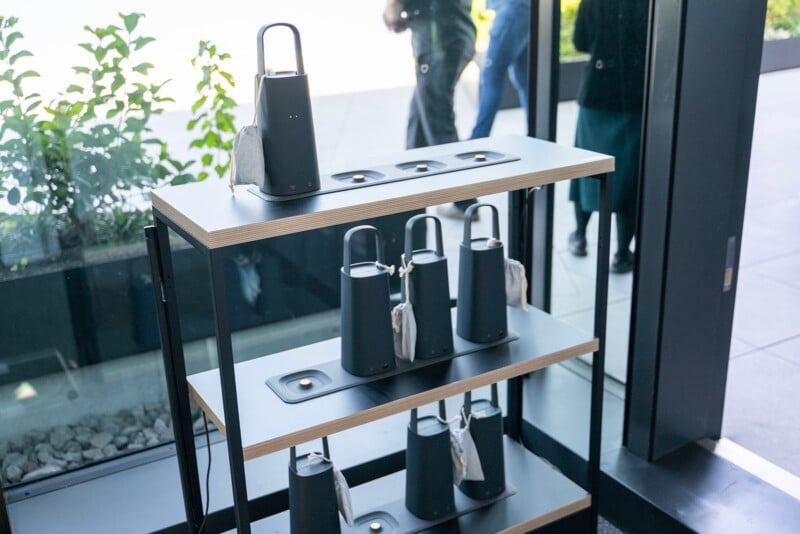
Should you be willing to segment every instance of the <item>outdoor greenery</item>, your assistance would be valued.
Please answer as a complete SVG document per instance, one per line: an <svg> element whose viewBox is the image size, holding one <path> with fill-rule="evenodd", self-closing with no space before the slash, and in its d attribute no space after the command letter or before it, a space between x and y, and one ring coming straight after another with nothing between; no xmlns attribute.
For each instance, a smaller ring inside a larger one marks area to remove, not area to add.
<svg viewBox="0 0 800 534"><path fill-rule="evenodd" d="M198 129L202 136L191 141L190 146L203 151L201 158L203 167L213 168L218 177L223 177L229 170L231 163L230 154L233 148L233 139L237 131L233 111L237 104L228 94L228 90L235 88L235 82L232 74L222 69L222 63L230 58L230 54L219 52L216 45L208 41L200 41L197 56L192 59L192 65L200 69L202 77L195 87L199 96L192 106L193 117L186 127L191 131ZM203 180L209 176L208 170L201 170L197 176L197 180Z"/></svg>
<svg viewBox="0 0 800 534"><path fill-rule="evenodd" d="M765 39L780 39L800 36L800 0L768 0L765 28ZM576 51L573 44L572 39L577 11L581 0L561 0L560 56L562 61L576 61L585 59L586 55Z"/></svg>
<svg viewBox="0 0 800 534"><path fill-rule="evenodd" d="M561 7L560 47L560 56L562 61L578 61L586 59L586 55L575 50L573 42L574 27L580 0L561 0Z"/></svg>
<svg viewBox="0 0 800 534"><path fill-rule="evenodd" d="M766 21L765 36L768 39L779 39L800 36L800 0L768 0Z"/></svg>
<svg viewBox="0 0 800 534"><path fill-rule="evenodd" d="M233 77L219 66L229 56L207 41L201 42L198 54L192 61L202 74L188 130L198 129L203 136L190 144L202 150L199 165L193 160L183 162L171 157L167 144L151 132L150 120L164 111L164 104L173 100L163 93L169 80L153 80L150 72L155 65L139 60L140 51L155 39L136 32L142 13L119 14L119 23L101 27L85 27L90 41L78 45L87 52L87 63L72 68L77 79L46 104L42 95L25 91L27 80L41 75L27 66L34 54L17 48L23 36L16 28L17 18L0 16L0 192L0 197L13 207L13 213L0 213L0 241L4 255L29 247L43 249L42 257L80 254L86 247L139 241L150 216L139 200L149 189L167 183L175 185L207 178L209 168L221 177L231 164L229 155L235 133L233 110L235 103L226 93L234 84ZM22 256L10 268L26 267L29 258ZM190 170L200 166L197 175Z"/></svg>

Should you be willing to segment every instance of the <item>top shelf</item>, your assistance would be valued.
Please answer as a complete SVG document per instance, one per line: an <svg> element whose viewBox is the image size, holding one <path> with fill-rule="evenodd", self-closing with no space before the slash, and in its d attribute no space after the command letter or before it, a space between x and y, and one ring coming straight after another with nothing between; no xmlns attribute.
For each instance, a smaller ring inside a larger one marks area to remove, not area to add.
<svg viewBox="0 0 800 534"><path fill-rule="evenodd" d="M156 190L151 193L153 208L209 250L274 237L408 211L459 200L534 187L585 176L603 174L614 170L614 157L523 136L511 136L479 139L406 151L396 156L357 162L352 168L363 168L395 161L434 159L446 152L493 151L520 157L516 161L337 192L282 202L271 202L262 199L240 186L232 196L225 181L210 181Z"/></svg>

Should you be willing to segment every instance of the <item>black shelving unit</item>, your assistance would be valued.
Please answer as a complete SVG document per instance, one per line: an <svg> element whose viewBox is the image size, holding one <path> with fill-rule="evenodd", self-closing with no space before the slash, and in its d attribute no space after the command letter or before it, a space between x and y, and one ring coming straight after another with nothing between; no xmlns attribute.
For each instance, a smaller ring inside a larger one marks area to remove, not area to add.
<svg viewBox="0 0 800 534"><path fill-rule="evenodd" d="M489 152L516 157L502 163L374 185L284 202L269 202L240 187L232 196L224 184L209 182L159 190L152 193L155 226L146 228L171 411L189 532L197 532L204 518L190 407L190 395L226 437L234 508L216 512L217 528L251 532L251 527L284 530L288 516L282 498L247 497L244 461L503 380L509 380L508 407L521 406L520 376L582 354L593 353L592 392L588 488L580 488L510 438L506 437L507 471L516 493L499 502L435 528L453 531L460 525L485 531L526 532L581 513L596 523L599 476L610 221L612 157L525 137L482 139L407 151L392 158L360 162L353 169L441 158L455 154ZM509 327L521 334L517 341L460 356L456 359L295 404L284 403L263 383L267 377L339 358L339 339L235 364L228 316L224 267L227 253L236 245L495 193L525 190L588 175L599 180L601 192L594 336L589 336L534 308L525 313L509 309ZM206 257L211 284L219 368L187 377L169 240L169 228L184 238ZM359 486L354 488L356 515L382 503L374 501L379 488L403 488L396 455L365 461ZM509 410L509 428L519 428L523 415L520 409ZM381 395L367 394L365 388L380 391Z"/></svg>

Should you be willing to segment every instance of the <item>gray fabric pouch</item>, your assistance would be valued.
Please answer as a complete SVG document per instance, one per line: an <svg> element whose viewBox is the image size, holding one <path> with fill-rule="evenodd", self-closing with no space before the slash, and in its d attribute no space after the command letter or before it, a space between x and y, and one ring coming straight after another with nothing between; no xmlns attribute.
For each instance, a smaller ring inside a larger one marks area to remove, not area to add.
<svg viewBox="0 0 800 534"><path fill-rule="evenodd" d="M392 324L394 335L394 346L397 357L408 361L413 362L415 358L415 350L417 334L416 320L410 298L409 276L413 268L412 262L406 264L404 255L401 255L402 266L400 270L400 276L404 278L405 288L405 300L392 309Z"/></svg>
<svg viewBox="0 0 800 534"><path fill-rule="evenodd" d="M261 83L260 81L256 93L254 114L252 124L240 128L235 137L231 162L229 186L233 194L235 185L254 184L262 190L265 182L265 158L261 138L258 131L257 120L259 113L259 98Z"/></svg>
<svg viewBox="0 0 800 534"><path fill-rule="evenodd" d="M524 266L517 260L505 258L505 276L506 298L506 303L511 306L527 311L527 282Z"/></svg>
<svg viewBox="0 0 800 534"><path fill-rule="evenodd" d="M234 185L249 184L254 184L262 188L265 180L265 161L263 151L262 142L258 132L257 126L253 124L241 128L235 136L231 169L231 189Z"/></svg>

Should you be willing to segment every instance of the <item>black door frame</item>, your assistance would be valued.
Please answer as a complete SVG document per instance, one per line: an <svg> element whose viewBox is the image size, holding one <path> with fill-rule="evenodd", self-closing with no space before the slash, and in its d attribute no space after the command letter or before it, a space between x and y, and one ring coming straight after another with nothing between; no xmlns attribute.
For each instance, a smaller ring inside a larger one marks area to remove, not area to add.
<svg viewBox="0 0 800 534"><path fill-rule="evenodd" d="M636 269L634 274L624 435L624 443L632 453L653 461L687 444L706 437L718 438L721 430L733 310L766 9L766 0L711 0L703 3L686 0L651 0L642 163L643 176L647 177L640 190ZM531 52L529 56L529 135L554 141L557 117L560 2L556 0L533 0L531 14ZM523 235L531 236L521 251L531 276L530 295L532 304L549 312L552 274L553 188L549 186L533 192L529 203L517 192L510 197L510 222L525 221Z"/></svg>

